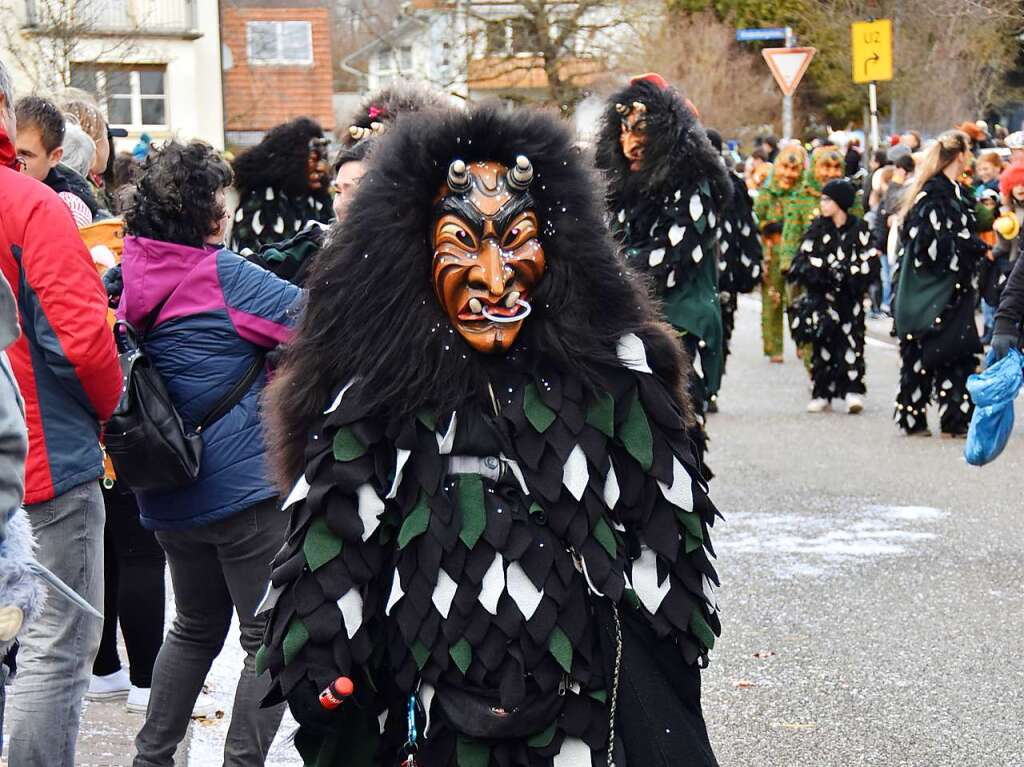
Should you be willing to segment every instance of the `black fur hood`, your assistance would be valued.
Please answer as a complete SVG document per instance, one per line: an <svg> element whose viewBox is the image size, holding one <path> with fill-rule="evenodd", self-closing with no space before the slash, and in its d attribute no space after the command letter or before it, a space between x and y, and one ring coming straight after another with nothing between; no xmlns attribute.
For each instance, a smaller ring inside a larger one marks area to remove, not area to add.
<svg viewBox="0 0 1024 767"><path fill-rule="evenodd" d="M346 397L357 402L361 411L411 414L423 407L454 409L470 397L482 398L489 381L498 383L512 370L550 369L575 376L590 388L599 384L603 365L617 365L616 346L620 336L636 332L646 341L652 366L675 392L681 392L684 373L678 346L656 318L650 302L618 254L608 234L592 178L561 121L535 110L504 110L489 105L466 111L425 112L399 116L372 156L345 219L337 225L306 283L309 291L305 311L269 395L270 439L275 446L279 479L295 475L306 433L340 387L355 379L357 383ZM452 328L433 294L431 232L435 201L452 160L494 160L510 166L519 153L530 158L536 173L531 192L536 201L547 271L533 294L533 309L510 355L486 355L474 352ZM681 393L677 396L685 412L690 412Z"/></svg>
<svg viewBox="0 0 1024 767"><path fill-rule="evenodd" d="M342 129L342 140L346 146L352 146L359 140L350 133L350 127L369 129L375 122L385 126L390 125L400 114L428 110L444 110L449 108L444 94L420 84L395 83L367 97Z"/></svg>
<svg viewBox="0 0 1024 767"><path fill-rule="evenodd" d="M712 145L703 126L678 91L670 87L663 89L648 80L638 79L609 98L602 119L595 159L597 165L607 176L609 194L615 207L641 197L663 196L676 189L692 189L701 179L707 179L712 195L721 211L731 200L732 186L719 154ZM638 100L647 106L647 138L642 168L635 173L631 171L619 143L621 117L616 110L616 104L630 105Z"/></svg>

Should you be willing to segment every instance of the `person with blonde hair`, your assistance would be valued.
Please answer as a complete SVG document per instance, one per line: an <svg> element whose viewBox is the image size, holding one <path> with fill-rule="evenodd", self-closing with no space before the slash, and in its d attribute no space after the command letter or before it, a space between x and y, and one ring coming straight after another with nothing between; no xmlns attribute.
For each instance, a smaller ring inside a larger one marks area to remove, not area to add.
<svg viewBox="0 0 1024 767"><path fill-rule="evenodd" d="M98 105L92 100L87 92L70 89L64 93L64 100L61 107L69 121L76 121L94 143L95 152L92 164L86 177L93 187L94 192L101 207L109 211L116 211L116 206L111 198L106 187L111 178L112 160L114 151L113 138L126 136L127 132L122 129L111 129Z"/></svg>
<svg viewBox="0 0 1024 767"><path fill-rule="evenodd" d="M973 201L957 181L970 157L970 138L958 130L942 134L926 151L900 205L902 221L900 264L896 293L895 323L900 345L901 364L900 385L895 412L897 423L909 435L929 435L926 410L934 388L937 393L942 434L950 436L965 436L973 410L965 380L976 368L981 347L974 318L976 299L972 276L986 251L986 245L976 236Z"/></svg>

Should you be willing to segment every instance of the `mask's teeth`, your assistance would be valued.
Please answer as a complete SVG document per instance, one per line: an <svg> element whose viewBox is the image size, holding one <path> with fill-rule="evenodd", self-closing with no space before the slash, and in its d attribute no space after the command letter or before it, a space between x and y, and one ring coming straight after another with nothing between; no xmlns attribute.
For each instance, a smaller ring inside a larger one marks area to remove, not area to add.
<svg viewBox="0 0 1024 767"><path fill-rule="evenodd" d="M505 302L505 306L509 308L514 308L521 295L519 291L511 291L506 298Z"/></svg>
<svg viewBox="0 0 1024 767"><path fill-rule="evenodd" d="M482 311L482 305L481 301L477 298L472 298L469 302L469 308L472 313L476 314L480 314Z"/></svg>

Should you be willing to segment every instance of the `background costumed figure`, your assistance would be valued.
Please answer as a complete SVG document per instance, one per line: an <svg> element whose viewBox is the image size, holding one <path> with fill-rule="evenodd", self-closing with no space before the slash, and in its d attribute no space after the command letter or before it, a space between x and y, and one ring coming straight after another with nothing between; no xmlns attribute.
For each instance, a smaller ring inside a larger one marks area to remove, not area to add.
<svg viewBox="0 0 1024 767"><path fill-rule="evenodd" d="M275 127L269 131L260 143L240 154L233 163L234 185L239 195L239 203L232 220L230 248L245 257L259 251L261 246L289 240L313 222L327 223L332 214L328 172L328 143L319 124L304 116Z"/></svg>
<svg viewBox="0 0 1024 767"><path fill-rule="evenodd" d="M665 319L676 329L697 373L691 380L691 397L701 417L708 399L718 391L723 367L722 324L718 283L718 229L723 211L731 202L732 182L691 106L657 74L635 78L628 87L613 95L606 106L596 151L596 163L608 178L608 207L613 234L621 244L627 263L647 277L650 288L661 302ZM695 441L705 441L704 433L696 433Z"/></svg>
<svg viewBox="0 0 1024 767"><path fill-rule="evenodd" d="M863 220L847 213L856 200L854 186L843 180L834 180L824 185L820 200L821 215L813 220L787 274L787 279L801 288L801 295L790 305L790 325L793 338L808 351L806 360L811 365L812 399L807 411L822 412L834 399L845 400L850 413L859 413L864 408L861 396L866 393L864 378L865 313L863 303L869 283L879 270L878 260L870 244L870 229Z"/></svg>
<svg viewBox="0 0 1024 767"><path fill-rule="evenodd" d="M762 336L764 353L773 363L783 363L784 339L783 318L787 304L787 292L782 262L782 236L788 202L794 195L806 165L806 152L798 144L783 147L776 158L770 179L761 189L755 201L754 211L761 233L763 249L762 288Z"/></svg>
<svg viewBox="0 0 1024 767"><path fill-rule="evenodd" d="M739 294L752 292L761 282L763 253L753 209L753 202L742 176L729 168L728 162L722 152L722 140L719 132L709 129L707 133L713 147L718 151L727 170L733 189L731 204L723 210L719 237L719 286L723 328L723 375L730 350L730 342L734 326ZM717 411L717 395L709 404L709 411Z"/></svg>
<svg viewBox="0 0 1024 767"><path fill-rule="evenodd" d="M552 767L607 764L610 740L621 764L716 765L699 708L699 673L719 631L709 530L715 515L688 430L695 416L685 393L688 372L674 337L660 322L608 238L587 170L579 161L564 126L542 113L482 110L401 118L385 138L351 204L351 225L330 240L311 274L307 309L269 395L268 421L291 524L262 609L272 609L259 665L273 675L269 702L287 699L301 727L295 742L307 765L358 767L407 762L407 741L415 740L414 763L426 767ZM342 674L355 682L351 699L329 711L317 696ZM659 702L656 715L645 714L638 697Z"/></svg>
<svg viewBox="0 0 1024 767"><path fill-rule="evenodd" d="M968 376L976 370L981 347L974 316L977 296L973 284L974 274L988 247L976 236L973 203L969 192L951 178L958 178L970 151L969 139L957 130L941 135L920 163L914 184L908 188L903 215L899 272L894 279L896 286L895 327L900 343L901 369L895 416L899 426L908 434L927 434L927 406L934 390L939 404L941 432L954 436L965 436L974 408L965 384Z"/></svg>

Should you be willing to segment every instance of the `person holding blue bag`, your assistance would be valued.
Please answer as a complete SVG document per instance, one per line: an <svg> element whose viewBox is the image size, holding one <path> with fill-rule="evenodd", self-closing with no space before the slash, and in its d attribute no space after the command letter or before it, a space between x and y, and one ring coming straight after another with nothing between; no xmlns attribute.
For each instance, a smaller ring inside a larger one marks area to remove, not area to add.
<svg viewBox="0 0 1024 767"><path fill-rule="evenodd" d="M991 348L997 361L1007 355L1011 349L1020 349L1021 331L1024 320L1024 259L1018 258L1003 290L993 325Z"/></svg>
<svg viewBox="0 0 1024 767"><path fill-rule="evenodd" d="M1013 403L1022 386L1024 357L1021 353L1021 330L1024 317L1024 259L1018 259L1003 292L995 317L991 347L985 372L969 377L968 388L976 407L972 419L965 448L965 459L972 465L984 465L994 460L1003 450L1013 429L1014 419Z"/></svg>

